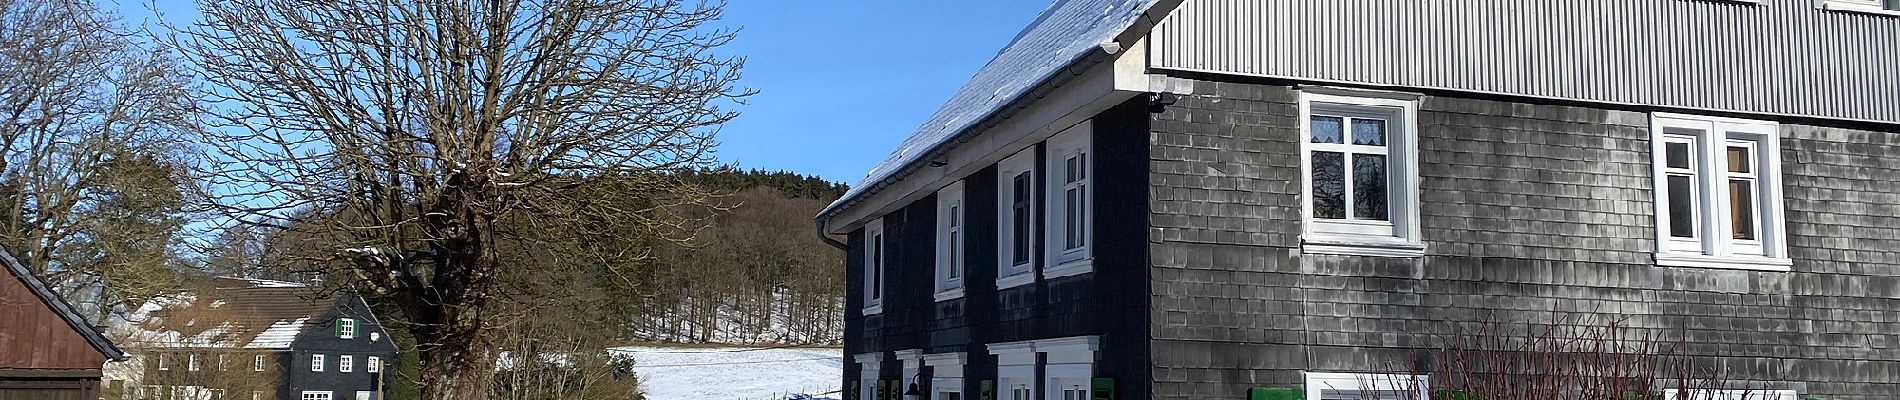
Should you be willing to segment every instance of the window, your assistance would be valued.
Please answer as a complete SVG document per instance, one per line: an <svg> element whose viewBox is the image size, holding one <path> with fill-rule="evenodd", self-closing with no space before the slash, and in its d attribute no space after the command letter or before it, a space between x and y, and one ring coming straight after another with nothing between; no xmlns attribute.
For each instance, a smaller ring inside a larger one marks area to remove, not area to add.
<svg viewBox="0 0 1900 400"><path fill-rule="evenodd" d="M1386 400L1425 399L1429 392L1428 377L1420 375L1370 374L1344 373L1310 373L1306 374L1305 392L1307 400L1360 400L1371 399ZM1417 392L1410 395L1406 392Z"/></svg>
<svg viewBox="0 0 1900 400"><path fill-rule="evenodd" d="M339 358L339 364L337 368L338 372L346 373L353 372L353 355L341 355Z"/></svg>
<svg viewBox="0 0 1900 400"><path fill-rule="evenodd" d="M1835 10L1866 12L1885 14L1900 14L1900 0L1823 0L1821 6L1826 9Z"/></svg>
<svg viewBox="0 0 1900 400"><path fill-rule="evenodd" d="M1034 400L1037 386L1036 373L1037 358L1034 342L993 343L988 345L989 352L996 357L997 367L997 386L1004 397L997 400Z"/></svg>
<svg viewBox="0 0 1900 400"><path fill-rule="evenodd" d="M336 337L340 339L355 339L357 331L356 320L349 318L338 318L335 328L336 328Z"/></svg>
<svg viewBox="0 0 1900 400"><path fill-rule="evenodd" d="M1037 352L1045 353L1043 370L1044 384L1048 391L1044 395L1044 399L1060 399L1067 400L1073 397L1086 400L1091 386L1095 352L1099 347L1099 340L1093 336L1038 340L1035 345Z"/></svg>
<svg viewBox="0 0 1900 400"><path fill-rule="evenodd" d="M1798 396L1794 390L1713 390L1709 389L1697 390L1689 390L1665 389L1660 393L1663 399L1718 400L1797 400Z"/></svg>
<svg viewBox="0 0 1900 400"><path fill-rule="evenodd" d="M200 371L200 365L199 358L197 354L187 354L187 371Z"/></svg>
<svg viewBox="0 0 1900 400"><path fill-rule="evenodd" d="M325 356L321 354L313 354L311 361L311 372L322 372L324 369L325 360Z"/></svg>
<svg viewBox="0 0 1900 400"><path fill-rule="evenodd" d="M854 359L860 367L859 399L878 399L877 394L882 382L878 381L883 353L864 353L855 355Z"/></svg>
<svg viewBox="0 0 1900 400"><path fill-rule="evenodd" d="M883 221L880 217L865 225L865 250L864 271L865 289L863 314L868 315L880 313L881 309L885 269L885 241Z"/></svg>
<svg viewBox="0 0 1900 400"><path fill-rule="evenodd" d="M1304 251L1310 253L1397 257L1416 257L1424 255L1418 227L1415 118L1417 105L1415 96L1393 93L1321 88L1302 89L1300 100L1302 117L1304 180Z"/></svg>
<svg viewBox="0 0 1900 400"><path fill-rule="evenodd" d="M381 368L381 364L380 357L375 356L371 356L367 358L366 367L366 371L370 373L379 373Z"/></svg>
<svg viewBox="0 0 1900 400"><path fill-rule="evenodd" d="M1034 282L1033 265L1035 229L1035 157L1034 149L1030 147L998 163L998 262L997 289L1019 286Z"/></svg>
<svg viewBox="0 0 1900 400"><path fill-rule="evenodd" d="M1091 272L1092 212L1091 180L1092 170L1090 158L1092 137L1091 124L1085 123L1068 129L1047 140L1047 160L1046 171L1050 171L1047 193L1054 197L1047 204L1046 214L1049 226L1044 230L1048 264L1043 273L1045 278L1068 276Z"/></svg>
<svg viewBox="0 0 1900 400"><path fill-rule="evenodd" d="M325 391L302 391L300 398L302 400L332 400L333 392Z"/></svg>
<svg viewBox="0 0 1900 400"><path fill-rule="evenodd" d="M169 371L168 358L168 354L160 352L161 353L156 353L157 363L157 369L163 371Z"/></svg>
<svg viewBox="0 0 1900 400"><path fill-rule="evenodd" d="M227 371L227 354L218 354L217 359L217 369L220 371Z"/></svg>
<svg viewBox="0 0 1900 400"><path fill-rule="evenodd" d="M965 205L963 183L958 181L938 191L937 196L936 275L935 298L940 301L957 298L963 296L964 254L966 237L964 226Z"/></svg>
<svg viewBox="0 0 1900 400"><path fill-rule="evenodd" d="M944 353L942 354L928 354L923 356L923 363L932 368L932 375L930 399L935 400L962 400L964 385L964 367L966 360L964 353Z"/></svg>
<svg viewBox="0 0 1900 400"><path fill-rule="evenodd" d="M251 399L254 400L262 400L263 394L261 391L253 391L252 394Z"/></svg>
<svg viewBox="0 0 1900 400"><path fill-rule="evenodd" d="M1786 257L1780 184L1780 170L1777 125L1767 122L1658 113L1653 119L1652 141L1658 264L1672 266L1788 270L1791 263Z"/></svg>
<svg viewBox="0 0 1900 400"><path fill-rule="evenodd" d="M254 356L254 363L253 368L255 372L261 372L265 370L266 360L266 356L261 354Z"/></svg>

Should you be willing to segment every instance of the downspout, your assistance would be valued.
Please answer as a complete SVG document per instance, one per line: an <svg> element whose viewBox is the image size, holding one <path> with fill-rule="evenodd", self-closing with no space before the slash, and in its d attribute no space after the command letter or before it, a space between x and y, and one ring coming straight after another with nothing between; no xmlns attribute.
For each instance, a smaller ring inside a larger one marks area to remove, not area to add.
<svg viewBox="0 0 1900 400"><path fill-rule="evenodd" d="M826 221L822 219L814 220L816 233L821 240L827 244L840 250L848 251L848 246L846 243L840 242L830 237L825 230Z"/></svg>

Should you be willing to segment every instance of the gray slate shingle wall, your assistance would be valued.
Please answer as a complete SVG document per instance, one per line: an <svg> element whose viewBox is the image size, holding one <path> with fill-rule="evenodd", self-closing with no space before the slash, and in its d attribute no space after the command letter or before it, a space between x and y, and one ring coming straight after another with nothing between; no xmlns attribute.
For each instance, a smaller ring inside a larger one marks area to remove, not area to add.
<svg viewBox="0 0 1900 400"><path fill-rule="evenodd" d="M1302 371L1367 371L1376 361L1400 358L1420 340L1402 332L1425 332L1439 319L1473 320L1492 314L1507 320L1543 320L1555 313L1622 313L1636 332L1680 332L1696 353L1725 355L1724 366L1762 371L1806 396L1873 398L1900 395L1900 299L1900 168L1900 134L1783 124L1783 154L1788 223L1795 273L1656 267L1651 262L1654 245L1648 160L1648 113L1428 96L1420 111L1422 216L1429 257L1413 260L1299 254L1298 98L1291 87L1200 81L1193 96L1184 98L1151 123L1150 238L1154 398L1243 398L1248 386L1296 387Z"/></svg>

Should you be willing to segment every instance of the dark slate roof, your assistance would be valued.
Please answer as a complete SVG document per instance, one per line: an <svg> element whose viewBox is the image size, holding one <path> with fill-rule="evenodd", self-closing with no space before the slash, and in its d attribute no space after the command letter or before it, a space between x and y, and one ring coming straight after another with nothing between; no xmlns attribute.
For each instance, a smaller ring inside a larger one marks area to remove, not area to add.
<svg viewBox="0 0 1900 400"><path fill-rule="evenodd" d="M896 175L908 165L919 162L922 157L1020 97L1059 71L1095 51L1137 23L1145 12L1161 0L1057 0L954 94L935 114L843 196L820 213L821 220L862 196L868 195L881 182L902 177Z"/></svg>
<svg viewBox="0 0 1900 400"><path fill-rule="evenodd" d="M62 318L71 328L85 338L93 347L110 360L121 361L125 359L124 353L116 346L96 327L87 322L70 303L53 290L51 286L35 275L13 256L10 249L0 245L0 261L13 276L24 284L46 305Z"/></svg>
<svg viewBox="0 0 1900 400"><path fill-rule="evenodd" d="M325 324L330 313L347 294L329 291L296 283L236 278L216 278L208 288L191 293L174 294L155 299L133 313L128 319L138 327L129 336L136 347L157 348L180 347L239 348L256 349L285 349L312 327Z"/></svg>

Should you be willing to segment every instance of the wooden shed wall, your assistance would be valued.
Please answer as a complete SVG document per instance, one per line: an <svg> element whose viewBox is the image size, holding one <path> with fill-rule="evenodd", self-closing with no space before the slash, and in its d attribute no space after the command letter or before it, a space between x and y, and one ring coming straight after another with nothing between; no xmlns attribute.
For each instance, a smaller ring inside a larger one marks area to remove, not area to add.
<svg viewBox="0 0 1900 400"><path fill-rule="evenodd" d="M106 360L85 338L34 294L19 278L10 274L0 274L0 369L42 369L99 371Z"/></svg>

